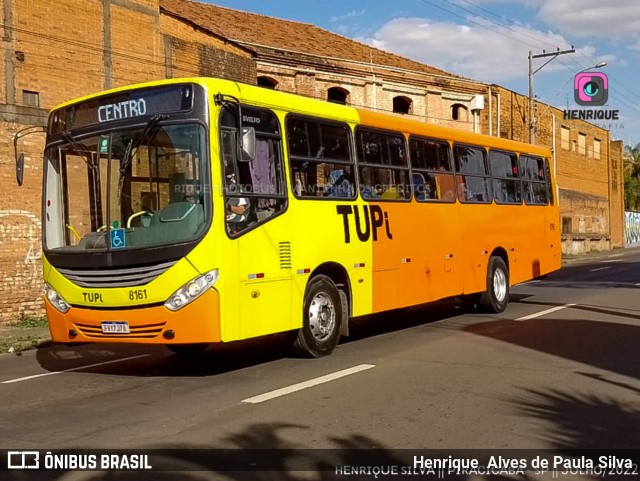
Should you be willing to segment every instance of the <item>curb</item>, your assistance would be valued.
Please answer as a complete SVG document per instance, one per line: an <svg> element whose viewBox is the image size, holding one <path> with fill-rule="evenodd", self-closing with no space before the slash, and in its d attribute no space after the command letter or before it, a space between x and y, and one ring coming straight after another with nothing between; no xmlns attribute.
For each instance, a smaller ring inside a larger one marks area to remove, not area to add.
<svg viewBox="0 0 640 481"><path fill-rule="evenodd" d="M582 262L593 261L614 256L618 257L626 255L632 255L640 252L640 246L634 246L632 247L616 248L609 250L595 251L579 254L567 254L562 256L562 265L568 265L577 262Z"/></svg>
<svg viewBox="0 0 640 481"><path fill-rule="evenodd" d="M17 340L10 345L6 351L0 352L0 356L4 355L9 354L21 355L21 353L29 350L45 348L54 345L53 341L49 338L43 337L35 339L27 340Z"/></svg>

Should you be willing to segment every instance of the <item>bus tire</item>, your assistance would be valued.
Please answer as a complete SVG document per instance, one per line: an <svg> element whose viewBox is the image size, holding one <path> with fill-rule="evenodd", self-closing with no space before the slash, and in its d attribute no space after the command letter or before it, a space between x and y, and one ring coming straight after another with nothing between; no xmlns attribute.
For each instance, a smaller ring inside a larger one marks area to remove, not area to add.
<svg viewBox="0 0 640 481"><path fill-rule="evenodd" d="M487 269L486 290L480 296L478 302L478 306L481 312L490 313L502 313L506 308L509 301L509 271L503 259L497 256L490 257Z"/></svg>
<svg viewBox="0 0 640 481"><path fill-rule="evenodd" d="M340 292L334 283L328 276L318 275L309 280L305 295L303 309L303 326L298 332L293 345L294 352L299 355L316 358L331 354L339 340L345 310Z"/></svg>

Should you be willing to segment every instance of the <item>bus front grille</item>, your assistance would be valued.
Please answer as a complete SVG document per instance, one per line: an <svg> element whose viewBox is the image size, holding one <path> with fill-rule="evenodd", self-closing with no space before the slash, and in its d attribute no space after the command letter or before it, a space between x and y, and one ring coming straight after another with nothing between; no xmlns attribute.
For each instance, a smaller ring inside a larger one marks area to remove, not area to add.
<svg viewBox="0 0 640 481"><path fill-rule="evenodd" d="M58 268L58 271L68 280L81 287L98 288L130 287L146 285L174 265L177 261L164 262L165 263L148 266L139 266L127 268L84 270L79 270L64 268Z"/></svg>
<svg viewBox="0 0 640 481"><path fill-rule="evenodd" d="M156 337L162 333L165 323L151 324L139 326L130 326L129 329L130 332L125 334L103 333L100 325L92 325L75 323L75 326L80 333L85 336L91 338L129 339L133 338L148 339Z"/></svg>

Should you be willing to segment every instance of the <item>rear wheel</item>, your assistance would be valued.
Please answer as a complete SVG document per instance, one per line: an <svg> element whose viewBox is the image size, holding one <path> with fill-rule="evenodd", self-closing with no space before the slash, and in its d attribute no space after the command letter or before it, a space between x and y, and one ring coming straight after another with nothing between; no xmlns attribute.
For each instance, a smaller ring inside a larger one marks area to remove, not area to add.
<svg viewBox="0 0 640 481"><path fill-rule="evenodd" d="M503 259L497 256L492 256L489 260L487 271L486 286L486 291L481 294L478 302L478 306L482 312L493 313L501 313L506 309L509 299L509 271Z"/></svg>
<svg viewBox="0 0 640 481"><path fill-rule="evenodd" d="M319 357L328 355L333 351L339 340L345 310L343 304L343 297L334 283L328 276L318 275L309 281L305 294L303 310L303 326L298 332L293 348L297 354L310 357Z"/></svg>

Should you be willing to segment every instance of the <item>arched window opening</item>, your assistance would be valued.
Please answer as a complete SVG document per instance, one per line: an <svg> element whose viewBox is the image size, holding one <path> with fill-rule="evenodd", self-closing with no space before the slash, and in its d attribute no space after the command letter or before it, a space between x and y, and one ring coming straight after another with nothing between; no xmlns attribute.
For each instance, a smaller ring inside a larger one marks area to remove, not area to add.
<svg viewBox="0 0 640 481"><path fill-rule="evenodd" d="M451 107L451 116L452 120L461 121L468 121L468 111L467 107L461 104L453 104Z"/></svg>
<svg viewBox="0 0 640 481"><path fill-rule="evenodd" d="M347 104L348 99L349 91L340 87L330 87L327 92L327 100L330 102L342 104Z"/></svg>
<svg viewBox="0 0 640 481"><path fill-rule="evenodd" d="M410 114L412 107L412 101L410 98L402 96L397 96L393 98L393 112L403 114Z"/></svg>
<svg viewBox="0 0 640 481"><path fill-rule="evenodd" d="M261 76L257 78L257 85L264 88L275 89L276 89L278 83L275 79L265 76Z"/></svg>

